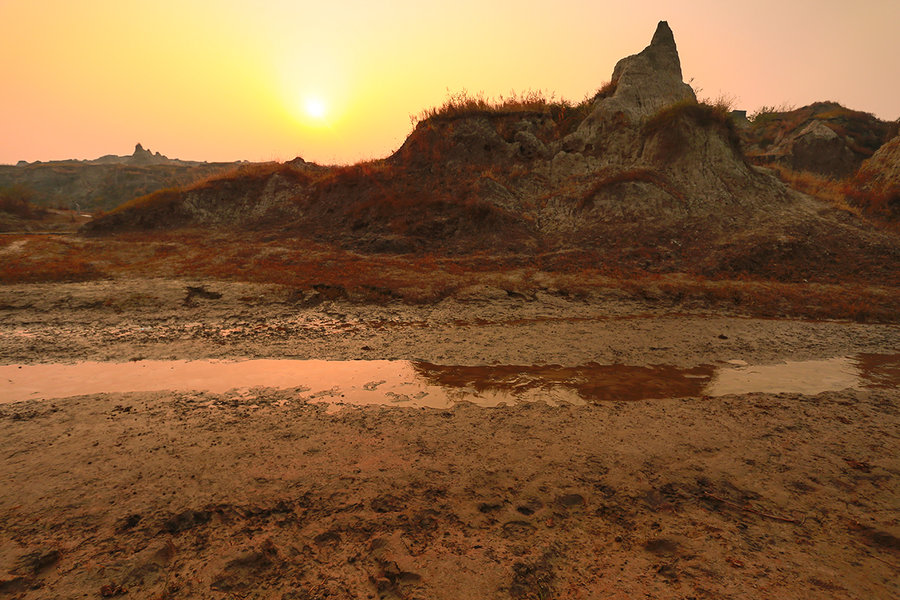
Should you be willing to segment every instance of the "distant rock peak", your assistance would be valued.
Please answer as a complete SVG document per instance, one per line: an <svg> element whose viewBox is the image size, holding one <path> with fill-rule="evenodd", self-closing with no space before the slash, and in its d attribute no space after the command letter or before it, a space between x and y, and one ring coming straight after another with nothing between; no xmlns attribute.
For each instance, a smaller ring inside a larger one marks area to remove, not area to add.
<svg viewBox="0 0 900 600"><path fill-rule="evenodd" d="M130 164L160 164L170 161L167 157L158 152L154 153L149 149L144 148L141 143L137 143L134 151L129 160Z"/></svg>
<svg viewBox="0 0 900 600"><path fill-rule="evenodd" d="M651 46L661 46L666 45L675 48L675 41L673 32L666 21L660 21L654 34L651 41Z"/></svg>

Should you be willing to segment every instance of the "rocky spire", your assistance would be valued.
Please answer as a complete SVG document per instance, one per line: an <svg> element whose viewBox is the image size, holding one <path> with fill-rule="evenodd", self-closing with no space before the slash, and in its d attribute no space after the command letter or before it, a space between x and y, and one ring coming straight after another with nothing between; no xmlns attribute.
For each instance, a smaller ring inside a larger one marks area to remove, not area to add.
<svg viewBox="0 0 900 600"><path fill-rule="evenodd" d="M664 107L679 101L695 98L692 88L683 82L680 61L673 33L666 21L660 21L649 45L641 53L621 59L614 68L611 81L616 83L616 94L605 101L606 109L626 113L634 120L639 121Z"/></svg>
<svg viewBox="0 0 900 600"><path fill-rule="evenodd" d="M682 75L680 61L673 33L666 21L660 21L649 46L643 51L659 70L669 71L681 81Z"/></svg>

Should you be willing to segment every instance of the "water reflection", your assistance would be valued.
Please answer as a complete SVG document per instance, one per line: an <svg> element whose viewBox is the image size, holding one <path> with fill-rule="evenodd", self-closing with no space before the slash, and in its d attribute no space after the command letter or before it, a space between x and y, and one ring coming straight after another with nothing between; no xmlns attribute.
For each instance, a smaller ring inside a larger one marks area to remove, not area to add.
<svg viewBox="0 0 900 600"><path fill-rule="evenodd" d="M479 396L506 399L567 395L569 403L579 403L608 400L638 400L656 398L683 397L701 395L716 369L710 365L687 369L665 366L640 367L636 366L590 364L576 367L550 366L445 366L418 362L414 364L415 371L427 382L447 389L466 390Z"/></svg>
<svg viewBox="0 0 900 600"><path fill-rule="evenodd" d="M749 365L736 359L717 366L706 365L685 369L665 365L646 367L590 364L579 366L452 366L406 361L247 360L153 361L0 366L0 402L48 399L100 393L155 391L202 391L220 394L237 390L246 398L254 398L263 387L287 390L299 401L330 403L333 407L375 404L445 408L463 400L485 406L542 400L549 404L581 404L597 402L741 394L754 392L818 394L824 391L852 388L894 388L900 385L900 355L862 354L822 360L788 362L772 365Z"/></svg>
<svg viewBox="0 0 900 600"><path fill-rule="evenodd" d="M748 365L718 370L707 388L707 395L716 396L747 393L749 391L767 393L798 393L812 395L828 391L857 387L861 387L863 382L862 374L855 361L849 357L837 357L831 359L811 361L794 361L771 365Z"/></svg>
<svg viewBox="0 0 900 600"><path fill-rule="evenodd" d="M900 384L900 354L889 355L879 354L859 354L854 357L854 361L860 372L860 376L866 388L897 388Z"/></svg>

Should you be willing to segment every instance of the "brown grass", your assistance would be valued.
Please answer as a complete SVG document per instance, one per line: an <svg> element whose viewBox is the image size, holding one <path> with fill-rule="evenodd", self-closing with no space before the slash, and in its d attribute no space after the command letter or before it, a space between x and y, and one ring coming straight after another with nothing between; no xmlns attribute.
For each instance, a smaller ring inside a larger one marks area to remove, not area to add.
<svg viewBox="0 0 900 600"><path fill-rule="evenodd" d="M593 295L634 298L671 311L710 310L750 316L828 319L880 322L900 322L897 288L864 284L787 283L752 279L711 279L685 274L655 274L601 262L595 253L577 250L536 256L471 254L454 258L426 254L417 256L363 255L300 239L266 241L262 234L243 236L239 245L228 235L186 230L177 232L124 234L101 240L40 236L10 236L5 245L26 240L22 253L0 261L0 280L3 284L78 281L110 277L169 277L277 284L296 291L298 298L311 289L353 302L381 302L434 303L472 285L490 285L516 297L528 297L539 291L576 299Z"/></svg>
<svg viewBox="0 0 900 600"><path fill-rule="evenodd" d="M423 110L418 114L410 117L414 126L431 121L450 121L464 118L481 117L491 118L520 115L546 115L556 123L560 137L574 130L581 121L589 114L594 102L598 99L611 95L616 89L615 83L607 83L593 95L576 104L565 99L556 99L554 95L547 96L541 91L529 91L519 94L512 92L510 96L486 97L482 92L472 96L466 90L449 94L447 100L440 106Z"/></svg>
<svg viewBox="0 0 900 600"><path fill-rule="evenodd" d="M38 236L24 234L17 236L4 236L7 246L16 243L22 244L28 248L4 254L0 260L0 284L23 283L78 282L103 278L107 275L100 270L92 259L91 254L82 244L64 241L62 237Z"/></svg>
<svg viewBox="0 0 900 600"><path fill-rule="evenodd" d="M131 200L120 205L112 210L104 214L107 215L113 215L126 212L135 209L155 208L156 209L170 207L180 201L183 196L184 188L165 188Z"/></svg>
<svg viewBox="0 0 900 600"><path fill-rule="evenodd" d="M846 211L861 218L862 212L859 207L849 204L847 200L849 185L847 180L836 179L807 171L796 171L776 163L765 165L774 171L781 180L794 189L822 200L839 210Z"/></svg>
<svg viewBox="0 0 900 600"><path fill-rule="evenodd" d="M900 307L892 300L898 291L894 288L854 284L846 285L811 283L789 283L759 280L707 280L701 277L675 274L669 276L634 278L621 281L623 288L637 298L660 303L669 303L686 308L712 308L729 310L750 316L778 318L840 319L861 322L900 322Z"/></svg>
<svg viewBox="0 0 900 600"><path fill-rule="evenodd" d="M850 201L867 214L890 223L895 227L900 227L900 184L885 184L874 179L873 173L862 168L846 183L846 193Z"/></svg>
<svg viewBox="0 0 900 600"><path fill-rule="evenodd" d="M900 225L900 186L883 186L872 179L872 174L862 170L852 177L845 179L837 179L805 171L796 171L775 162L764 165L773 170L782 181L794 189L822 200L835 208L852 214L861 218L866 218L879 225L896 230Z"/></svg>

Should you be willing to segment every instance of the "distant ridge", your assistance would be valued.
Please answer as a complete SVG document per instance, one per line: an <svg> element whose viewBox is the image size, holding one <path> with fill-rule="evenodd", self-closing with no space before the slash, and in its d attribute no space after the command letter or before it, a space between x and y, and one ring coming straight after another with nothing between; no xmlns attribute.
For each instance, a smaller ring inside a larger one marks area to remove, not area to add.
<svg viewBox="0 0 900 600"><path fill-rule="evenodd" d="M14 166L21 167L44 164L57 165L73 164L94 165L125 164L138 165L160 165L169 164L195 166L210 164L206 161L186 161L178 159L171 159L164 155L144 148L141 143L137 143L132 155L105 155L95 159L67 159L52 161L37 161L30 163L26 161L20 161ZM234 163L217 163L220 164L239 164L247 161L238 161Z"/></svg>
<svg viewBox="0 0 900 600"><path fill-rule="evenodd" d="M18 185L30 191L35 204L43 206L56 206L87 211L108 210L136 197L165 188L187 185L199 179L237 167L245 162L212 163L171 159L157 152L152 152L138 143L131 155L107 155L91 160L74 159L31 163L22 160L14 166L0 166L0 189Z"/></svg>

